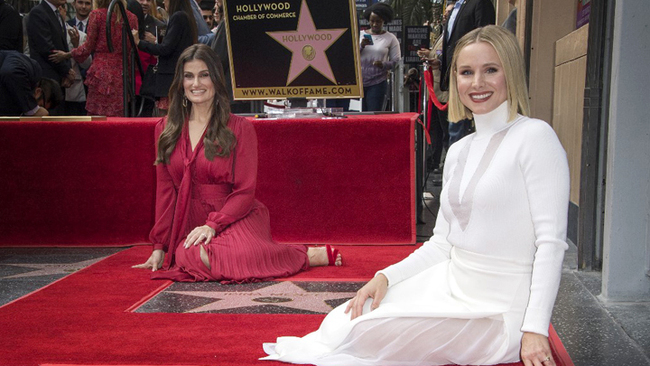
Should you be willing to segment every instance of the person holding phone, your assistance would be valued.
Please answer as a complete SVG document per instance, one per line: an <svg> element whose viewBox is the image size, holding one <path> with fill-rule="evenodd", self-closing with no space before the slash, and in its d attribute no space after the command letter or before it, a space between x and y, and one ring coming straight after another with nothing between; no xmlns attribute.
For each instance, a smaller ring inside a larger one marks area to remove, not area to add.
<svg viewBox="0 0 650 366"><path fill-rule="evenodd" d="M362 101L362 111L383 111L386 99L388 72L397 64L401 57L399 42L395 35L383 29L385 23L392 21L394 12L390 5L383 3L375 3L364 11L364 18L370 22L370 29L360 31L360 47L364 97Z"/></svg>
<svg viewBox="0 0 650 366"><path fill-rule="evenodd" d="M162 40L161 37L164 33L167 26L162 20L159 14L158 14L155 2L152 0L138 0L142 8L144 15L144 19L142 28L144 32L149 32L155 37L155 41L151 38L152 43L158 43ZM147 38L139 37L142 39L146 39Z"/></svg>
<svg viewBox="0 0 650 366"><path fill-rule="evenodd" d="M363 15L370 24L370 28L361 31L361 73L363 79L363 98L361 105L362 111L383 111L386 98L386 93L388 85L388 73L402 57L397 37L384 29L384 24L393 20L395 13L387 3L376 3L367 8Z"/></svg>

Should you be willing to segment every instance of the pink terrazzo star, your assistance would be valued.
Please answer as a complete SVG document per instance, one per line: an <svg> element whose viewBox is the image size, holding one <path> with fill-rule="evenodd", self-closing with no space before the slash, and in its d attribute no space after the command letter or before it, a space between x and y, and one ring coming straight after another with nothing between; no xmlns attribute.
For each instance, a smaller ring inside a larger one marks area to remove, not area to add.
<svg viewBox="0 0 650 366"><path fill-rule="evenodd" d="M341 299L347 299L355 296L357 292L309 292L289 281L282 281L257 290L241 292L201 291L168 291L167 293L186 295L214 299L217 301L186 311L189 313L196 313L255 306L267 305L271 304L295 309L311 311L321 313L329 313L333 308L325 302L326 300ZM280 299L281 302L266 301L274 298Z"/></svg>
<svg viewBox="0 0 650 366"><path fill-rule="evenodd" d="M336 85L336 80L333 74L329 61L325 52L347 29L334 29L324 30L316 29L310 12L305 0L302 0L301 8L296 31L266 32L267 34L292 52L292 58L286 86L288 85L310 66L320 73Z"/></svg>
<svg viewBox="0 0 650 366"><path fill-rule="evenodd" d="M32 271L8 276L0 277L0 279L11 279L32 277L52 275L67 274L73 273L99 261L106 257L101 257L84 261L69 263L0 263L0 264L9 266L22 267L33 269Z"/></svg>

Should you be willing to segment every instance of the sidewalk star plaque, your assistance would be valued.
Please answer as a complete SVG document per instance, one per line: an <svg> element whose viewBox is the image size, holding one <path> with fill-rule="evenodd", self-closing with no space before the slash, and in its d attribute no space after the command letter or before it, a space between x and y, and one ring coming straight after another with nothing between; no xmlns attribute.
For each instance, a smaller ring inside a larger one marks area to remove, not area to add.
<svg viewBox="0 0 650 366"><path fill-rule="evenodd" d="M362 96L361 78L355 4L353 0L291 0L281 1L249 0L225 0L224 5L233 91L235 100L298 98L333 98Z"/></svg>

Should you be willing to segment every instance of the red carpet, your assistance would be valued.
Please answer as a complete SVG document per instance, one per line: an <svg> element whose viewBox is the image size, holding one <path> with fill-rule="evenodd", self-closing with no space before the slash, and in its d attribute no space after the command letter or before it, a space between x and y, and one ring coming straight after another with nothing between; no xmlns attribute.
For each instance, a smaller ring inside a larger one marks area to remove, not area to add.
<svg viewBox="0 0 650 366"><path fill-rule="evenodd" d="M149 280L149 272L130 269L132 264L141 262L149 252L150 247L135 247L119 253L0 308L0 332L3 340L0 344L0 365L188 365L257 365L276 366L280 363L256 361L263 355L261 343L272 341L279 335L303 335L317 328L323 315L210 314L131 313L126 310L163 286L165 282ZM356 264L354 269L347 265L341 268L316 268L294 277L294 279L326 280L335 278L368 279L377 270L399 259L415 248L411 247L374 247L372 252L363 247L343 247L344 262Z"/></svg>

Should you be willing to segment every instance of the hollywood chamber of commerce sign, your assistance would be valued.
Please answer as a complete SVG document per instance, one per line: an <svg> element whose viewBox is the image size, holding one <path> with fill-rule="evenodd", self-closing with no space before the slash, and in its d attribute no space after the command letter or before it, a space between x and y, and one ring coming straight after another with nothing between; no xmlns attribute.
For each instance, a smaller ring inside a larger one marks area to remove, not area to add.
<svg viewBox="0 0 650 366"><path fill-rule="evenodd" d="M238 100L256 99L361 97L362 91L359 61L358 33L355 0L287 0L281 1L225 0L224 4L234 96Z"/></svg>

